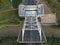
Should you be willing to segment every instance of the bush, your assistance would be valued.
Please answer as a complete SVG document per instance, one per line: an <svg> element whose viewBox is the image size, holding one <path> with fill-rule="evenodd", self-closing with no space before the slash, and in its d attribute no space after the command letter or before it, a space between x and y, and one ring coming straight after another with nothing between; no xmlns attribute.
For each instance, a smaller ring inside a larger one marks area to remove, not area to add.
<svg viewBox="0 0 60 45"><path fill-rule="evenodd" d="M45 0L49 3L55 3L57 1L55 0Z"/></svg>
<svg viewBox="0 0 60 45"><path fill-rule="evenodd" d="M23 1L21 0L13 0L13 6L14 8L18 8L18 5Z"/></svg>

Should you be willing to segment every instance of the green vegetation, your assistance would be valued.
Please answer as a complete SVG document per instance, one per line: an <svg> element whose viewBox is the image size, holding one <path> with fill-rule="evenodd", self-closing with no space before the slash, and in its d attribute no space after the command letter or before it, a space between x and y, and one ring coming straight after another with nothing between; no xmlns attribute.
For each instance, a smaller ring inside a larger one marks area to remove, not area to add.
<svg viewBox="0 0 60 45"><path fill-rule="evenodd" d="M58 0L44 0L51 9L51 10L54 14L55 12L57 16L58 27L60 27L60 4L56 1Z"/></svg>
<svg viewBox="0 0 60 45"><path fill-rule="evenodd" d="M23 1L21 0L13 0L13 6L14 8L18 8L18 5Z"/></svg>
<svg viewBox="0 0 60 45"><path fill-rule="evenodd" d="M60 45L60 38L56 38L52 37L54 38L48 38L47 44L46 42L45 45Z"/></svg>
<svg viewBox="0 0 60 45"><path fill-rule="evenodd" d="M0 0L0 12L3 10L9 9L9 1L8 1L4 3Z"/></svg>
<svg viewBox="0 0 60 45"><path fill-rule="evenodd" d="M11 0L0 0L0 9L4 8L2 9L8 9L11 5ZM23 1L21 0L12 0L12 5L14 8L18 8L18 5Z"/></svg>
<svg viewBox="0 0 60 45"><path fill-rule="evenodd" d="M17 10L10 10L9 6L10 6L10 3L9 0L0 0L0 28L1 26L10 25L10 24L19 24L22 23L23 19L18 16L18 11ZM16 1L15 3L13 2L14 5L17 7L19 7L17 5L19 1L16 0L13 0ZM10 11L7 11L7 10L10 10ZM21 1L21 0L20 1ZM17 4L16 3L17 3ZM16 5L15 4L16 4Z"/></svg>
<svg viewBox="0 0 60 45"><path fill-rule="evenodd" d="M15 38L5 38L0 40L0 45L24 45L22 44L17 43L17 39Z"/></svg>
<svg viewBox="0 0 60 45"><path fill-rule="evenodd" d="M10 12L0 13L0 26L3 25L14 24L20 24L21 23L23 19L18 17L18 15L16 15L15 11L8 11Z"/></svg>
<svg viewBox="0 0 60 45"><path fill-rule="evenodd" d="M4 39L0 39L0 45L25 45L23 44L19 44L16 40L18 39L16 38L2 38ZM60 45L60 39L58 38L48 38L47 44L46 42L44 45Z"/></svg>

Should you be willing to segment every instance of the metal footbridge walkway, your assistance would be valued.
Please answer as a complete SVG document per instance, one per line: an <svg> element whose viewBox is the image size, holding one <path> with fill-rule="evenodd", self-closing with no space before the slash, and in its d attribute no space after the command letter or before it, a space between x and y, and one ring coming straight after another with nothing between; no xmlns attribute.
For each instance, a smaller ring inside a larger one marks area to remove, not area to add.
<svg viewBox="0 0 60 45"><path fill-rule="evenodd" d="M46 38L46 37L41 26L41 25L36 16L25 16L25 19L23 27L18 37L17 41L20 43L43 43L47 41Z"/></svg>
<svg viewBox="0 0 60 45"><path fill-rule="evenodd" d="M19 7L19 12L20 16L24 17L25 18L24 22L23 27L18 36L18 40L17 38L18 43L25 43L25 45L36 45L34 44L38 43L38 45L42 45L41 44L46 42L47 40L42 27L40 22L39 22L37 17L38 15L38 12L39 8L38 10L37 0L22 0L22 1L24 5L21 6L20 4L21 7ZM43 11L44 13L43 9L44 11L43 7L40 6L38 6L42 8L40 8L40 12L42 12L42 14L44 14ZM39 14L40 16L41 14L41 13ZM23 11L21 11L21 10L22 10ZM21 13L22 12L22 15Z"/></svg>

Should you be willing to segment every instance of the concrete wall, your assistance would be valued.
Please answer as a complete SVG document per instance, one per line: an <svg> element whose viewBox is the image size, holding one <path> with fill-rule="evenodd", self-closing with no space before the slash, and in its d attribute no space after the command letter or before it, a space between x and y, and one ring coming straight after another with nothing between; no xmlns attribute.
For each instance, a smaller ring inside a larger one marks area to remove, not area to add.
<svg viewBox="0 0 60 45"><path fill-rule="evenodd" d="M56 15L54 14L46 14L42 17L41 18L41 22L44 23L56 23Z"/></svg>
<svg viewBox="0 0 60 45"><path fill-rule="evenodd" d="M44 26L45 23L45 25L49 24L47 25L53 24L51 25L57 24L56 14L44 14L44 16L36 16L41 18L41 22Z"/></svg>

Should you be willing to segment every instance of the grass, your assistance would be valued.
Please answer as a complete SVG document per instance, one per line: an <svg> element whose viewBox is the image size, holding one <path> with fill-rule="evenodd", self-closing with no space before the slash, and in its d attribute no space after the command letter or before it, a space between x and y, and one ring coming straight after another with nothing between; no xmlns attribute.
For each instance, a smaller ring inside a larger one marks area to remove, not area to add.
<svg viewBox="0 0 60 45"><path fill-rule="evenodd" d="M18 39L16 38L4 38L0 40L0 45L25 45L23 44L19 44L16 40ZM48 38L47 44L46 42L44 45L60 45L60 39L58 38Z"/></svg>
<svg viewBox="0 0 60 45"><path fill-rule="evenodd" d="M4 10L9 9L9 2L4 3L0 2L0 11Z"/></svg>
<svg viewBox="0 0 60 45"><path fill-rule="evenodd" d="M60 38L48 38L47 44L46 42L45 45L60 45Z"/></svg>
<svg viewBox="0 0 60 45"><path fill-rule="evenodd" d="M0 27L2 26L14 24L19 24L23 22L23 19L17 16L19 15L16 13L18 13L17 10L13 10L5 12L4 11L5 10L11 9L9 7L9 3L11 3L7 0L7 2L3 3L4 2L0 2ZM2 11L4 12L2 14L1 11Z"/></svg>
<svg viewBox="0 0 60 45"><path fill-rule="evenodd" d="M0 45L22 45L24 44L19 44L16 40L18 39L15 38L5 38L0 40Z"/></svg>
<svg viewBox="0 0 60 45"><path fill-rule="evenodd" d="M13 11L9 11L11 12L0 13L0 21L4 20L9 19L14 16L14 12Z"/></svg>
<svg viewBox="0 0 60 45"><path fill-rule="evenodd" d="M17 12L13 11L8 11L10 12L0 13L0 26L3 25L7 25L14 24L18 24L22 23L23 19L17 16L19 15L15 13Z"/></svg>

